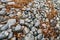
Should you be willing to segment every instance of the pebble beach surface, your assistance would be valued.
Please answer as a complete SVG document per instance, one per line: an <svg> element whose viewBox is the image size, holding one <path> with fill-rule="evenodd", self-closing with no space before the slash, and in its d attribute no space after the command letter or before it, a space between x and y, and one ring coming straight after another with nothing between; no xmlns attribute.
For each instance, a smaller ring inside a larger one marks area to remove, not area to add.
<svg viewBox="0 0 60 40"><path fill-rule="evenodd" d="M0 40L60 40L60 0L0 0Z"/></svg>

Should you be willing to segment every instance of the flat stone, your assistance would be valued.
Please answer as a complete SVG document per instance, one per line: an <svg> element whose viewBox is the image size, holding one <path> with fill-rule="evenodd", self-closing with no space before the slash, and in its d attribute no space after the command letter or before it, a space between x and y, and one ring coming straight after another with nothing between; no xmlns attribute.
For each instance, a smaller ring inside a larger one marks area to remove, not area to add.
<svg viewBox="0 0 60 40"><path fill-rule="evenodd" d="M9 26L10 27L16 23L16 19L9 19L7 23Z"/></svg>
<svg viewBox="0 0 60 40"><path fill-rule="evenodd" d="M9 27L7 23L6 25L2 26L1 29L2 30L7 30Z"/></svg>
<svg viewBox="0 0 60 40"><path fill-rule="evenodd" d="M18 24L15 28L15 31L19 31L22 30L22 26Z"/></svg>

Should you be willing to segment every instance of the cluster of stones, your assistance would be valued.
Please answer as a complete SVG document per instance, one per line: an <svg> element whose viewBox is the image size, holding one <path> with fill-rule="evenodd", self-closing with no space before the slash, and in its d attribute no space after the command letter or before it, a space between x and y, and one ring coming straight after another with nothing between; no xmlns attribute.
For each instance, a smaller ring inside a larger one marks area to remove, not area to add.
<svg viewBox="0 0 60 40"><path fill-rule="evenodd" d="M20 0L0 0L0 40L60 40L60 1L59 3L60 0L22 0L24 1Z"/></svg>

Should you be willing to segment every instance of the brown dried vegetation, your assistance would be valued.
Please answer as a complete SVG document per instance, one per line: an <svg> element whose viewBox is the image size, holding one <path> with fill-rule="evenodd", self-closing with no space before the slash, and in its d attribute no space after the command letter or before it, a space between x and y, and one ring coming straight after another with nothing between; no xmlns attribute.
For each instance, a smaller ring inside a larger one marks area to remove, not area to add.
<svg viewBox="0 0 60 40"><path fill-rule="evenodd" d="M11 0L16 3L15 4L7 5L6 6L6 7L7 10L5 11L9 12L10 8L19 8L20 9L27 5L28 3L32 1L33 0Z"/></svg>
<svg viewBox="0 0 60 40"><path fill-rule="evenodd" d="M51 10L48 14L47 12L47 17L49 20L48 22L43 22L41 19L40 24L41 27L40 28L42 29L42 33L43 33L45 38L50 38L48 37L52 38L50 37L56 38L57 36L57 32L55 32L55 27L53 27L50 25L50 21L52 19L57 15L57 11L54 9L54 5L50 2L48 2L52 0L46 0L46 2L48 5L48 6ZM43 25L42 27L42 24L46 24L47 26L45 29Z"/></svg>

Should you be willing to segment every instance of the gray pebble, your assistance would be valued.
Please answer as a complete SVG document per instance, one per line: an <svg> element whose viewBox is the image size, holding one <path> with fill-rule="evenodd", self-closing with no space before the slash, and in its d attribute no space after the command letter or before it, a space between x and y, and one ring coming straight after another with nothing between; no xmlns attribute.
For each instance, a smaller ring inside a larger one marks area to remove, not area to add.
<svg viewBox="0 0 60 40"><path fill-rule="evenodd" d="M22 26L18 24L15 28L15 31L19 31L22 30Z"/></svg>
<svg viewBox="0 0 60 40"><path fill-rule="evenodd" d="M5 30L9 28L8 24L4 25L2 28L1 26L1 30Z"/></svg>
<svg viewBox="0 0 60 40"><path fill-rule="evenodd" d="M34 36L33 35L29 33L29 35L28 33L25 37L25 40L34 40Z"/></svg>
<svg viewBox="0 0 60 40"><path fill-rule="evenodd" d="M16 23L16 19L9 19L7 23L9 26L10 27Z"/></svg>
<svg viewBox="0 0 60 40"><path fill-rule="evenodd" d="M43 37L43 35L41 34L38 35L38 40L41 40Z"/></svg>

